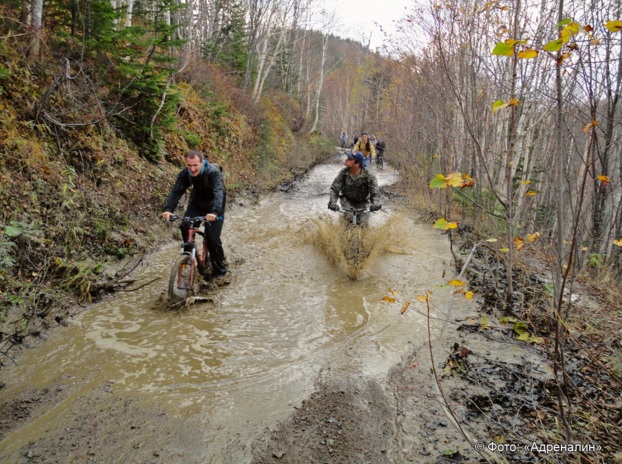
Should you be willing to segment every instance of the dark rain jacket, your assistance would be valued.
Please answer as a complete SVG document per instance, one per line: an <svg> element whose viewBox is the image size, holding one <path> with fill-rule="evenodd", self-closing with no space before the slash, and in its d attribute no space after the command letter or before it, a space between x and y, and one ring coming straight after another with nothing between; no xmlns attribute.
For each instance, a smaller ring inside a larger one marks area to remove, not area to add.
<svg viewBox="0 0 622 464"><path fill-rule="evenodd" d="M204 214L214 214L217 216L223 216L225 207L225 193L222 176L220 169L204 160L204 165L203 172L196 176L192 177L187 167L181 170L171 191L168 197L164 211L173 213L181 198L188 188L192 187L192 192L190 196L188 207L189 210L197 210Z"/></svg>
<svg viewBox="0 0 622 464"><path fill-rule="evenodd" d="M336 203L341 194L350 203L357 207L366 206L368 200L373 205L380 205L380 197L379 188L376 176L366 169L362 169L359 176L354 177L349 173L349 168L345 167L339 173L333 182L330 188L330 201Z"/></svg>

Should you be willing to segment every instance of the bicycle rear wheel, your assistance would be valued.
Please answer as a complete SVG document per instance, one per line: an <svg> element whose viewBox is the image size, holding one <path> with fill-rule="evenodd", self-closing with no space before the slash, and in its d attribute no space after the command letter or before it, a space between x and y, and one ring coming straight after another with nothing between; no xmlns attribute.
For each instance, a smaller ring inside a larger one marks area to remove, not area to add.
<svg viewBox="0 0 622 464"><path fill-rule="evenodd" d="M171 271L169 282L168 296L169 296L169 304L177 304L185 301L194 292L191 284L192 278L192 264L190 256L185 254L178 257Z"/></svg>

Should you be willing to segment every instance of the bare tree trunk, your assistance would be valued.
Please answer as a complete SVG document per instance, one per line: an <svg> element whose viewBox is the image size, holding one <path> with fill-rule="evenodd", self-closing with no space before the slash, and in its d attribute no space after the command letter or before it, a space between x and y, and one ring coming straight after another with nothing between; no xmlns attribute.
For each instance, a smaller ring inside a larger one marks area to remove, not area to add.
<svg viewBox="0 0 622 464"><path fill-rule="evenodd" d="M40 54L40 48L42 28L43 0L33 0L32 5L32 20L31 24L32 30L32 37L30 51L30 57L33 59L38 59Z"/></svg>
<svg viewBox="0 0 622 464"><path fill-rule="evenodd" d="M320 99L322 91L324 80L324 68L326 60L326 52L329 38L329 34L324 34L322 38L322 52L321 63L319 69L320 76L317 85L315 99L315 112L313 121L309 130L309 133L312 134L316 129L319 118L320 104Z"/></svg>
<svg viewBox="0 0 622 464"><path fill-rule="evenodd" d="M257 77L255 88L253 91L253 100L256 104L261 97L265 81L276 61L276 58L279 52L282 47L285 30L279 34L278 41L276 45L274 50L272 51L267 64L264 70L264 65L261 66L262 71L261 76ZM264 58L265 61L265 55Z"/></svg>
<svg viewBox="0 0 622 464"><path fill-rule="evenodd" d="M126 14L125 27L131 27L132 25L132 21L133 15L132 17L133 12L134 0L125 0L127 6L126 10Z"/></svg>

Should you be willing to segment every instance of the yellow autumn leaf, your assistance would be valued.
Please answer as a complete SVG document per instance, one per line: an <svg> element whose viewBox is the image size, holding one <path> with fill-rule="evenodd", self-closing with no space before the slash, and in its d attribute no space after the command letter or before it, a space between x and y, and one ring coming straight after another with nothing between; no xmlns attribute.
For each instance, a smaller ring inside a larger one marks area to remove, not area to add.
<svg viewBox="0 0 622 464"><path fill-rule="evenodd" d="M525 244L523 239L519 237L515 237L513 240L515 250L518 251L523 248Z"/></svg>
<svg viewBox="0 0 622 464"><path fill-rule="evenodd" d="M523 185L527 185L531 184L532 181L530 180L524 180L526 181L522 181L519 183Z"/></svg>
<svg viewBox="0 0 622 464"><path fill-rule="evenodd" d="M466 299L471 300L472 300L474 296L474 292L472 291L467 291L464 296L465 296Z"/></svg>
<svg viewBox="0 0 622 464"><path fill-rule="evenodd" d="M517 340L522 341L526 341L528 340L530 335L528 331L524 331L517 336Z"/></svg>
<svg viewBox="0 0 622 464"><path fill-rule="evenodd" d="M591 40L590 44L594 46L596 46L600 44L601 40L600 38L596 38L596 39Z"/></svg>
<svg viewBox="0 0 622 464"><path fill-rule="evenodd" d="M444 218L440 218L434 223L433 228L444 230L454 229L458 227L458 224L455 222L449 222L445 219Z"/></svg>
<svg viewBox="0 0 622 464"><path fill-rule="evenodd" d="M581 249L581 251L585 252L589 250L589 247L585 246L584 245Z"/></svg>
<svg viewBox="0 0 622 464"><path fill-rule="evenodd" d="M462 185L462 174L459 172L453 172L446 177L447 184L450 186L454 187L458 187Z"/></svg>
<svg viewBox="0 0 622 464"><path fill-rule="evenodd" d="M428 300L428 295L419 295L415 297L418 301L423 302L427 302Z"/></svg>
<svg viewBox="0 0 622 464"><path fill-rule="evenodd" d="M507 39L503 42L506 43L508 45L513 47L515 45L523 45L527 43L529 41L525 40Z"/></svg>
<svg viewBox="0 0 622 464"><path fill-rule="evenodd" d="M609 31L614 33L619 31L622 30L622 21L616 20L611 20L613 21L608 21L604 24Z"/></svg>
<svg viewBox="0 0 622 464"><path fill-rule="evenodd" d="M564 44L568 42L570 38L578 34L581 29L580 24L576 22L572 22L565 26L560 32L560 39Z"/></svg>
<svg viewBox="0 0 622 464"><path fill-rule="evenodd" d="M489 238L485 240L488 242L494 243L498 241L497 238Z"/></svg>
<svg viewBox="0 0 622 464"><path fill-rule="evenodd" d="M520 105L520 101L518 99L512 98L509 101L509 105L514 106L518 106Z"/></svg>
<svg viewBox="0 0 622 464"><path fill-rule="evenodd" d="M592 128L599 124L599 123L600 122L595 120L591 122L583 127L583 132L587 134L590 130Z"/></svg>
<svg viewBox="0 0 622 464"><path fill-rule="evenodd" d="M613 244L619 247L622 247L622 237L618 240L613 240Z"/></svg>
<svg viewBox="0 0 622 464"><path fill-rule="evenodd" d="M525 196L536 196L538 193L539 192L532 190L530 190L525 193Z"/></svg>
<svg viewBox="0 0 622 464"><path fill-rule="evenodd" d="M483 327L486 327L488 324L488 318L485 314L482 318L480 325Z"/></svg>
<svg viewBox="0 0 622 464"><path fill-rule="evenodd" d="M390 288L387 288L387 292L393 296L393 297L397 297L398 294L397 291L394 290Z"/></svg>
<svg viewBox="0 0 622 464"><path fill-rule="evenodd" d="M542 235L538 232L534 232L536 233L526 235L528 242L532 243L536 241Z"/></svg>
<svg viewBox="0 0 622 464"><path fill-rule="evenodd" d="M454 279L448 282L448 284L452 286L457 287L466 285L466 282L456 279Z"/></svg>
<svg viewBox="0 0 622 464"><path fill-rule="evenodd" d="M386 296L381 300L389 303L394 303L396 300L397 299L387 296Z"/></svg>
<svg viewBox="0 0 622 464"><path fill-rule="evenodd" d="M506 253L510 251L510 249L506 247L502 248L500 248L499 251Z"/></svg>
<svg viewBox="0 0 622 464"><path fill-rule="evenodd" d="M404 313L408 308L410 305L410 301L408 301L404 303L400 311L401 314L405 314Z"/></svg>
<svg viewBox="0 0 622 464"><path fill-rule="evenodd" d="M539 54L540 53L536 50L532 49L527 49L518 53L518 57L524 59L531 59L536 58Z"/></svg>
<svg viewBox="0 0 622 464"><path fill-rule="evenodd" d="M609 183L610 182L610 178L608 176L602 175L600 175L595 178L600 181Z"/></svg>

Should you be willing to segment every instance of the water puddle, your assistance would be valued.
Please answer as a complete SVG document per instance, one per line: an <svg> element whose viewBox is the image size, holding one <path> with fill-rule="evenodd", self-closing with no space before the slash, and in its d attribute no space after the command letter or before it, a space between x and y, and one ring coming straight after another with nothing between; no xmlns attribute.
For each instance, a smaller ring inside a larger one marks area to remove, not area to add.
<svg viewBox="0 0 622 464"><path fill-rule="evenodd" d="M313 390L314 382L324 368L375 375L385 372L409 351L412 340L424 336L423 316L414 310L401 315L398 307L381 301L388 288L398 289L410 298L435 283L450 267L446 254L447 242L438 232L394 211L388 202L372 217L371 226L360 239L367 258L353 271L348 246L353 238L343 234L336 213L327 212L328 188L340 168L340 159L315 168L289 192L271 195L252 207L232 207L225 222L223 241L232 270L232 283L215 291L212 302L198 302L178 311L162 311L162 299L179 245L172 244L150 258L135 274L140 281L158 280L134 292L123 293L90 307L41 346L26 354L12 373L14 378L1 393L6 398L19 395L19 390L52 388L70 379L71 391L54 409L54 414L41 413L29 426L11 431L0 444L0 456L17 456L21 448L59 429L83 404L77 399L88 397L101 389L131 399L146 408L156 405L180 423L209 423L211 437L177 451L180 462L218 462L227 449L229 462L248 461L250 444L259 431L283 418ZM382 186L395 181L395 174L389 166L377 175ZM449 290L435 289L439 302Z"/></svg>

